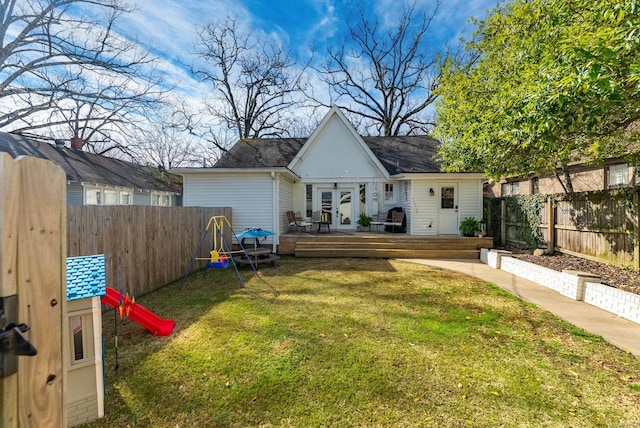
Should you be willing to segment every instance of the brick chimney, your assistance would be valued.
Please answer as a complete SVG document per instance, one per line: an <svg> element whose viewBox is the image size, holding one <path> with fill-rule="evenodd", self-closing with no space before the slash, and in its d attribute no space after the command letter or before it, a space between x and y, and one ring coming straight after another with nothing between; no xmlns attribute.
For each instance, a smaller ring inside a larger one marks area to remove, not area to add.
<svg viewBox="0 0 640 428"><path fill-rule="evenodd" d="M70 141L71 148L77 150L82 150L84 144L84 140L82 138L78 137L72 137Z"/></svg>

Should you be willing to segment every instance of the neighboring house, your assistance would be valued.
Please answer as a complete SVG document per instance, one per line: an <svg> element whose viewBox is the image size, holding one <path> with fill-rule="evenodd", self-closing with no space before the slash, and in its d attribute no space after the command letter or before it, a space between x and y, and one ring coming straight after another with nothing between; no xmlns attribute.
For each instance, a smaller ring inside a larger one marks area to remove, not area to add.
<svg viewBox="0 0 640 428"><path fill-rule="evenodd" d="M81 144L75 144L73 148L68 147L60 140L56 140L56 144L40 141L15 134L0 132L0 152L6 152L14 158L21 156L29 156L49 160L63 169L67 177L67 205L148 205L171 206L180 205L181 187L175 184L176 176L149 166L145 166L83 151Z"/></svg>
<svg viewBox="0 0 640 428"><path fill-rule="evenodd" d="M183 202L185 206L231 207L233 229L237 233L249 227L259 227L276 232L274 245L278 244L278 236L288 231L287 210L300 211L308 217L315 211L330 213L331 230L355 230L357 217L362 213L372 216L400 206L406 214L406 233L413 235L459 235L459 221L467 216L482 217L482 173L443 173L434 158L439 142L426 136L382 137L361 137L337 107L332 107L310 138L247 139L239 141L211 168L180 168L171 171L184 176Z"/></svg>
<svg viewBox="0 0 640 428"><path fill-rule="evenodd" d="M594 166L576 163L569 166L569 170L574 192L594 191L634 186L640 184L640 171L621 158L613 158L605 161L604 165ZM496 197L516 195L547 194L556 194L565 192L558 178L554 174L545 176L536 176L504 179L499 182L489 180L485 186L485 195L489 197ZM560 178L563 172L558 171Z"/></svg>

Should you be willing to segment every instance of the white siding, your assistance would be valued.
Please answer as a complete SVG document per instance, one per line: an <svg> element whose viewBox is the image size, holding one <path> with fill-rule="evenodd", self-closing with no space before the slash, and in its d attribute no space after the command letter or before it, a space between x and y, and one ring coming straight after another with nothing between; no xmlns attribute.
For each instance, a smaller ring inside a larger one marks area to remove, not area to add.
<svg viewBox="0 0 640 428"><path fill-rule="evenodd" d="M411 235L411 220L412 216L411 203L411 190L412 186L410 181L403 181L400 186L401 190L400 198L401 204L400 206L402 207L405 213L406 221L406 233Z"/></svg>
<svg viewBox="0 0 640 428"><path fill-rule="evenodd" d="M384 176L372 163L369 150L359 143L343 122L335 116L311 143L304 154L304 158L295 166L294 172L304 180L326 180L332 182L345 182L364 181L368 178L380 178Z"/></svg>
<svg viewBox="0 0 640 428"><path fill-rule="evenodd" d="M290 211L293 210L293 192L294 186L292 181L281 176L279 186L279 204L277 221L279 225L279 234L286 233L288 229L288 221L286 217L286 211Z"/></svg>
<svg viewBox="0 0 640 428"><path fill-rule="evenodd" d="M410 230L412 235L429 236L433 236L438 234L438 205L439 199L435 196L430 196L429 189L436 189L437 185L436 181L414 180L410 189L411 207L411 213L410 217L411 223ZM409 229L409 222L407 226Z"/></svg>
<svg viewBox="0 0 640 428"><path fill-rule="evenodd" d="M220 173L216 174L198 173L194 174L184 173L183 206L232 207L232 225L235 233L239 233L250 227L257 227L269 230L274 228L273 212L274 212L273 180L269 174L263 173L226 174ZM267 242L271 242L268 237Z"/></svg>
<svg viewBox="0 0 640 428"><path fill-rule="evenodd" d="M482 219L482 189L480 180L459 181L458 193L459 219L460 221L467 217L474 217L479 220Z"/></svg>

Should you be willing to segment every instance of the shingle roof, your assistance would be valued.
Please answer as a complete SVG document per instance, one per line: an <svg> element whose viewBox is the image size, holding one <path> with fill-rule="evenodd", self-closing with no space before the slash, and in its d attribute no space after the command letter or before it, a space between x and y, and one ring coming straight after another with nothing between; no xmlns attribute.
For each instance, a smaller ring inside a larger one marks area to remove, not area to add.
<svg viewBox="0 0 640 428"><path fill-rule="evenodd" d="M440 164L433 159L440 142L428 136L398 136L396 137L363 137L364 141L390 174L409 173L436 173L441 172ZM215 164L213 168L252 168L285 167L289 165L307 140L306 138L271 138L267 139L242 139L235 145Z"/></svg>
<svg viewBox="0 0 640 428"><path fill-rule="evenodd" d="M159 172L154 168L133 163L66 147L59 148L52 144L13 134L0 132L0 152L6 152L14 158L21 156L28 156L50 160L63 169L69 181L92 183L146 190L166 191L181 193L180 187L166 180L162 180L155 175Z"/></svg>
<svg viewBox="0 0 640 428"><path fill-rule="evenodd" d="M390 174L409 173L437 173L441 172L441 165L434 159L440 142L428 136L391 136L389 137L362 137L365 142L387 170Z"/></svg>
<svg viewBox="0 0 640 428"><path fill-rule="evenodd" d="M291 162L307 140L306 138L270 138L266 139L243 139L239 141L216 162L213 168L252 168L285 167Z"/></svg>

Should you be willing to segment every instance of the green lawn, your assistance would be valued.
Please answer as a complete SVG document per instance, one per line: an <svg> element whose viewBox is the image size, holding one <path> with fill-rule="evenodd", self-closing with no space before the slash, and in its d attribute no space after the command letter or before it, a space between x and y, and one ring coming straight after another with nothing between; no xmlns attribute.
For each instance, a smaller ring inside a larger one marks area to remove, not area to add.
<svg viewBox="0 0 640 428"><path fill-rule="evenodd" d="M640 422L640 360L488 284L462 275L399 261L354 259L282 259L277 268L265 268L259 278L244 270L246 289L240 288L232 268L193 273L182 291L177 283L138 299L139 304L177 322L176 332L168 338L155 338L129 320L117 321L119 370L115 366L113 310L103 316L107 361L106 416L91 427L151 427L342 426L541 427L639 426Z"/></svg>

